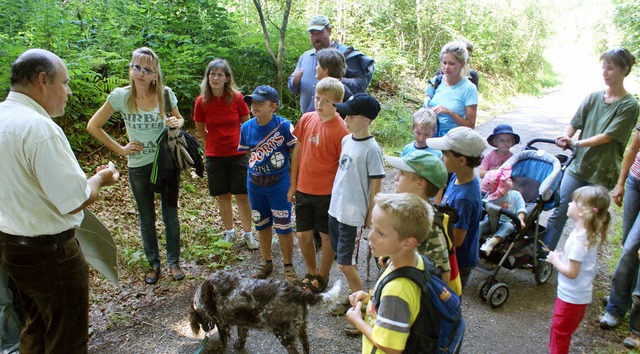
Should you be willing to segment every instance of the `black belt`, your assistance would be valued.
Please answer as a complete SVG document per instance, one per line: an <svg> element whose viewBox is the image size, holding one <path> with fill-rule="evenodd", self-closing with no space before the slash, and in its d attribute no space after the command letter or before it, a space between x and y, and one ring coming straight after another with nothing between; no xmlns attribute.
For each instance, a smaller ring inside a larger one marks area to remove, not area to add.
<svg viewBox="0 0 640 354"><path fill-rule="evenodd" d="M45 235L29 237L30 236L22 236L7 234L0 231L0 242L5 243L12 245L35 247L50 246L54 244L58 244L66 242L73 238L75 235L75 229L70 229L54 235Z"/></svg>

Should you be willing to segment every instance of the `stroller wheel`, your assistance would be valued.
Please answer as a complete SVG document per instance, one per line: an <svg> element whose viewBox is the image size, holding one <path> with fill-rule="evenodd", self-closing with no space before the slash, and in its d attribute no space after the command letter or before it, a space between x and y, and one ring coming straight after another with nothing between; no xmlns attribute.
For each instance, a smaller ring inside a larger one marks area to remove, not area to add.
<svg viewBox="0 0 640 354"><path fill-rule="evenodd" d="M536 283L540 285L546 283L550 277L553 271L553 266L548 262L544 261L540 261L537 265L534 270Z"/></svg>
<svg viewBox="0 0 640 354"><path fill-rule="evenodd" d="M487 294L487 299L491 307L495 308L499 307L505 303L508 298L509 294L509 290L507 285L503 283L496 283L490 288Z"/></svg>
<svg viewBox="0 0 640 354"><path fill-rule="evenodd" d="M490 279L485 279L487 280L482 281L477 289L478 295L483 301L487 301L487 295L490 288L494 283L493 281L490 281Z"/></svg>

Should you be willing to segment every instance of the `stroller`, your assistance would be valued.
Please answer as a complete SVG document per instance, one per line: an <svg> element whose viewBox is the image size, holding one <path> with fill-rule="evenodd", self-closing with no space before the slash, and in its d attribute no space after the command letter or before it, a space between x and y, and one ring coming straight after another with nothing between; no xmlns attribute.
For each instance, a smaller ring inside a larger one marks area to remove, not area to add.
<svg viewBox="0 0 640 354"><path fill-rule="evenodd" d="M478 288L478 294L483 301L488 301L492 308L497 308L505 303L509 295L509 287L496 279L501 268L512 270L525 266L532 266L536 284L543 284L551 277L553 266L539 257L541 250L547 247L540 241L546 228L538 223L541 213L555 208L559 202L559 188L564 172L574 158L575 149L571 148L567 149L568 155L563 154L553 155L534 146L536 144L556 144L553 139L536 138L528 142L524 149L507 160L503 165L510 165L512 169L513 188L521 193L526 204L526 210L525 229L520 228L521 223L517 216L507 210L493 204L483 202L484 213L488 216L491 228L491 233L480 237L480 244L484 243L496 230L499 219L501 215L507 216L515 227L515 231L496 246L488 256L480 251L480 257L484 260L497 266L491 269L479 268L484 272L490 274L489 278L481 282Z"/></svg>

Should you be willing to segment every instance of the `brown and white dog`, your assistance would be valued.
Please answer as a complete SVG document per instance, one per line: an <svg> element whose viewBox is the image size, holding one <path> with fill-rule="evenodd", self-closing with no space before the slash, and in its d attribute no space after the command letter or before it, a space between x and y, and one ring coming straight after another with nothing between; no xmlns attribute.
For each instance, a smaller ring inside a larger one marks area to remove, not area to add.
<svg viewBox="0 0 640 354"><path fill-rule="evenodd" d="M232 326L237 326L238 340L233 347L237 349L244 349L249 328L260 328L272 331L289 353L299 353L296 344L296 337L301 340L304 354L310 352L307 328L308 305L327 304L335 302L340 292L340 280L328 292L319 294L304 291L283 280L273 279L257 279L241 277L235 273L224 271L217 271L201 283L196 290L189 313L189 318L192 330L197 335L201 327L206 333L217 327L222 347L226 348Z"/></svg>

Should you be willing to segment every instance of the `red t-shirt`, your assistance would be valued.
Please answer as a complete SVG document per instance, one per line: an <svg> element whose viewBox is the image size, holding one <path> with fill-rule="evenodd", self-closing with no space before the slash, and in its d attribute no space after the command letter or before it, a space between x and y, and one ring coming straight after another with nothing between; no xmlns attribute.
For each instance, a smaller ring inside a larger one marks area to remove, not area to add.
<svg viewBox="0 0 640 354"><path fill-rule="evenodd" d="M232 103L228 105L225 103L226 91L222 97L212 97L209 102L202 102L202 96L198 97L195 103L194 110L194 120L197 122L205 123L207 131L205 156L224 157L241 155L246 153L237 151L240 138L241 117L249 115L250 111L240 92L234 91Z"/></svg>
<svg viewBox="0 0 640 354"><path fill-rule="evenodd" d="M342 138L349 133L344 120L336 113L336 117L324 123L316 111L303 114L295 128L293 134L297 138L300 145L299 158L299 169L297 183L297 190L304 193L314 195L327 195L331 194L333 184L339 164Z"/></svg>

